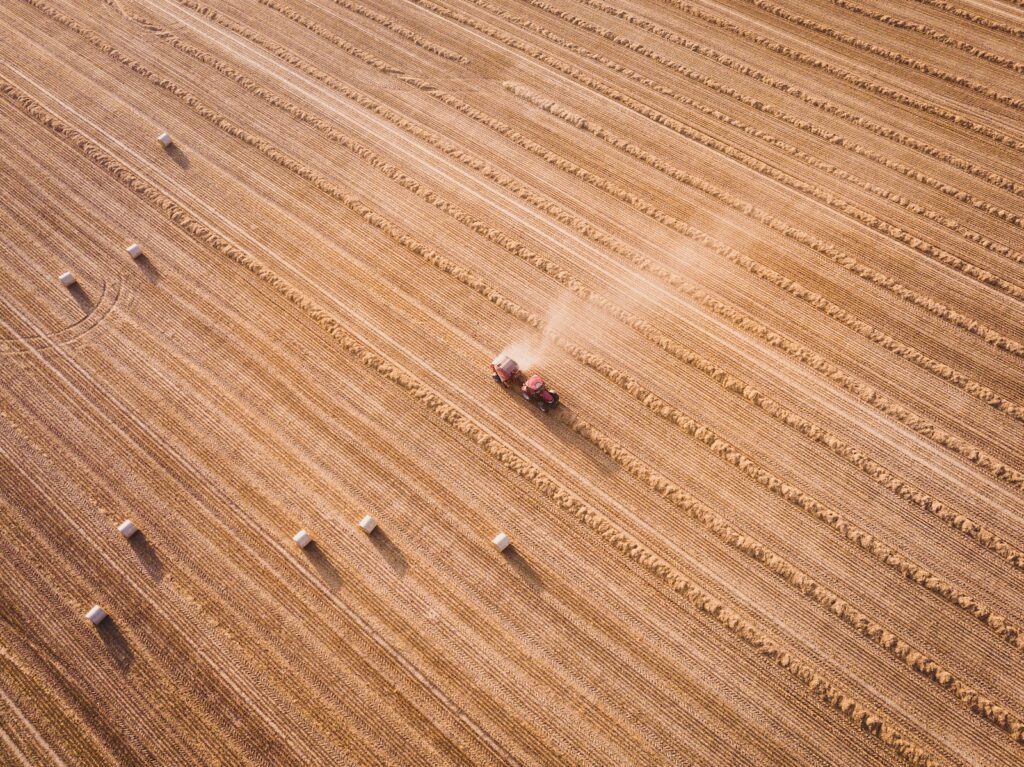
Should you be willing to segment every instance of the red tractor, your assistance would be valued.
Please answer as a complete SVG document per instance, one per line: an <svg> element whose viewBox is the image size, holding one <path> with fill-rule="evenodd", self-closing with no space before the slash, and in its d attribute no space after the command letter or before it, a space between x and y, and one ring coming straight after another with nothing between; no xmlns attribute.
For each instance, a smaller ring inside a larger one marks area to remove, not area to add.
<svg viewBox="0 0 1024 767"><path fill-rule="evenodd" d="M520 392L525 399L538 405L542 411L546 412L556 407L559 402L559 394L547 387L543 378L536 374L527 378L520 388ZM492 361L491 366L494 380L507 388L511 386L518 386L523 376L517 363L506 355L500 355Z"/></svg>

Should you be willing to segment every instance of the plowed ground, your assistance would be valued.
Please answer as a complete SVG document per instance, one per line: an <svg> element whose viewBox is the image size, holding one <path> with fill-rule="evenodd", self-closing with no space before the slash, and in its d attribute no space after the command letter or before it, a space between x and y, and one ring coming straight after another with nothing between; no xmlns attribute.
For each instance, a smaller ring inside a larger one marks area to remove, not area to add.
<svg viewBox="0 0 1024 767"><path fill-rule="evenodd" d="M0 760L4 765L262 764L1018 765L1024 760L1024 80L1024 7L1019 1L741 0L167 0L9 0L0 7ZM490 381L487 361L506 348L560 391L563 407L547 415ZM82 617L96 603L111 616L97 628ZM128 517L143 531L127 542L115 530ZM381 525L369 538L354 524L367 513ZM503 530L514 544L500 555L488 541ZM290 538L304 527L316 542L303 551ZM69 291L56 280L67 269L79 280Z"/></svg>

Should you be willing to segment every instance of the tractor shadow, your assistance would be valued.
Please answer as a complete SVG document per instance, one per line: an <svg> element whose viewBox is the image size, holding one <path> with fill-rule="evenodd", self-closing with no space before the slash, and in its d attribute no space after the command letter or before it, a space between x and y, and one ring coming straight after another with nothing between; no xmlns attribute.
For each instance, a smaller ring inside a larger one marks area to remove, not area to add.
<svg viewBox="0 0 1024 767"><path fill-rule="evenodd" d="M111 658L120 671L127 672L134 663L134 654L128 642L113 619L109 616L96 628Z"/></svg>
<svg viewBox="0 0 1024 767"><path fill-rule="evenodd" d="M155 549L142 531L137 531L129 540L130 546L148 574L157 582L162 581L164 576L164 567Z"/></svg>
<svg viewBox="0 0 1024 767"><path fill-rule="evenodd" d="M77 282L68 287L68 291L83 313L89 314L93 307L93 302L85 290L80 283Z"/></svg>
<svg viewBox="0 0 1024 767"><path fill-rule="evenodd" d="M148 282L152 284L156 284L160 277L160 272L148 257L144 253L136 258L134 260L140 271Z"/></svg>
<svg viewBox="0 0 1024 767"><path fill-rule="evenodd" d="M369 537L373 545L395 573L398 578L403 578L408 568L408 562L400 550L388 536L385 532L378 527L374 531Z"/></svg>
<svg viewBox="0 0 1024 767"><path fill-rule="evenodd" d="M535 406L524 401L525 405L530 405L535 412L535 416L543 421L550 433L558 438L569 448L573 449L575 453L585 458L593 469L602 475L609 476L621 471L621 467L615 460L573 429L571 424L574 420L573 410L564 405L560 405L555 410L544 413Z"/></svg>
<svg viewBox="0 0 1024 767"><path fill-rule="evenodd" d="M341 576L338 570L328 558L326 554L314 540L302 550L313 565L322 579L331 590L335 591L339 589L341 585Z"/></svg>
<svg viewBox="0 0 1024 767"><path fill-rule="evenodd" d="M622 468L611 457L573 430L571 424L574 418L572 409L561 402L556 408L545 413L533 402L525 400L516 388L507 387L505 391L506 395L515 400L518 412L527 414L538 422L553 436L557 438L565 445L566 449L585 458L594 470L602 475L608 476L619 472Z"/></svg>
<svg viewBox="0 0 1024 767"><path fill-rule="evenodd" d="M529 589L537 594L541 593L545 591L545 586L543 581L539 574L517 549L513 543L504 552L506 558L509 563L521 578Z"/></svg>
<svg viewBox="0 0 1024 767"><path fill-rule="evenodd" d="M180 167L184 170L187 170L190 166L190 162L188 158L182 150L174 143L164 149L165 153Z"/></svg>

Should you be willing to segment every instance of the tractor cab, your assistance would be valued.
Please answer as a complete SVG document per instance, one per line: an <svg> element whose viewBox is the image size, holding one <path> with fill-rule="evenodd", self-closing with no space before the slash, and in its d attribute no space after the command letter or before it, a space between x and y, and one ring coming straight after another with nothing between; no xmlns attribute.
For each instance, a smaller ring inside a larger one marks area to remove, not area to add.
<svg viewBox="0 0 1024 767"><path fill-rule="evenodd" d="M526 381L521 388L522 396L527 400L536 403L545 412L557 406L559 399L559 395L554 390L548 389L544 380L540 375L532 375Z"/></svg>

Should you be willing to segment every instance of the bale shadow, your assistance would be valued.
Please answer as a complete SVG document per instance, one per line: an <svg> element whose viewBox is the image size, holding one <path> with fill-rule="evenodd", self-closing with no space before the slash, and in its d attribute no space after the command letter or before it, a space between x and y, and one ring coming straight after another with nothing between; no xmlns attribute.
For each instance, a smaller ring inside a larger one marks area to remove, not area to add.
<svg viewBox="0 0 1024 767"><path fill-rule="evenodd" d="M543 581L539 574L517 549L513 543L506 548L504 553L510 564L523 580L530 589L535 593L540 593L545 591L545 586Z"/></svg>
<svg viewBox="0 0 1024 767"><path fill-rule="evenodd" d="M89 313L93 307L93 303L85 290L80 283L77 282L68 287L68 291L80 308L85 313Z"/></svg>
<svg viewBox="0 0 1024 767"><path fill-rule="evenodd" d="M190 166L190 162L188 158L185 154L176 144L172 143L171 145L165 148L165 152L180 168L187 170Z"/></svg>
<svg viewBox="0 0 1024 767"><path fill-rule="evenodd" d="M371 542L399 578L404 577L408 567L407 560L398 548L382 529L378 528L370 535Z"/></svg>
<svg viewBox="0 0 1024 767"><path fill-rule="evenodd" d="M134 654L128 642L113 619L109 616L96 628L107 650L115 664L122 672L127 672L134 663Z"/></svg>
<svg viewBox="0 0 1024 767"><path fill-rule="evenodd" d="M155 284L160 279L160 272L148 257L143 254L134 259L143 275L151 284Z"/></svg>
<svg viewBox="0 0 1024 767"><path fill-rule="evenodd" d="M332 591L339 589L341 585L341 577L339 572L327 557L325 552L319 546L314 540L302 550L317 570L320 576Z"/></svg>
<svg viewBox="0 0 1024 767"><path fill-rule="evenodd" d="M160 582L164 576L164 569L161 561L155 549L142 531L137 531L129 540L129 544L147 572L155 581Z"/></svg>

